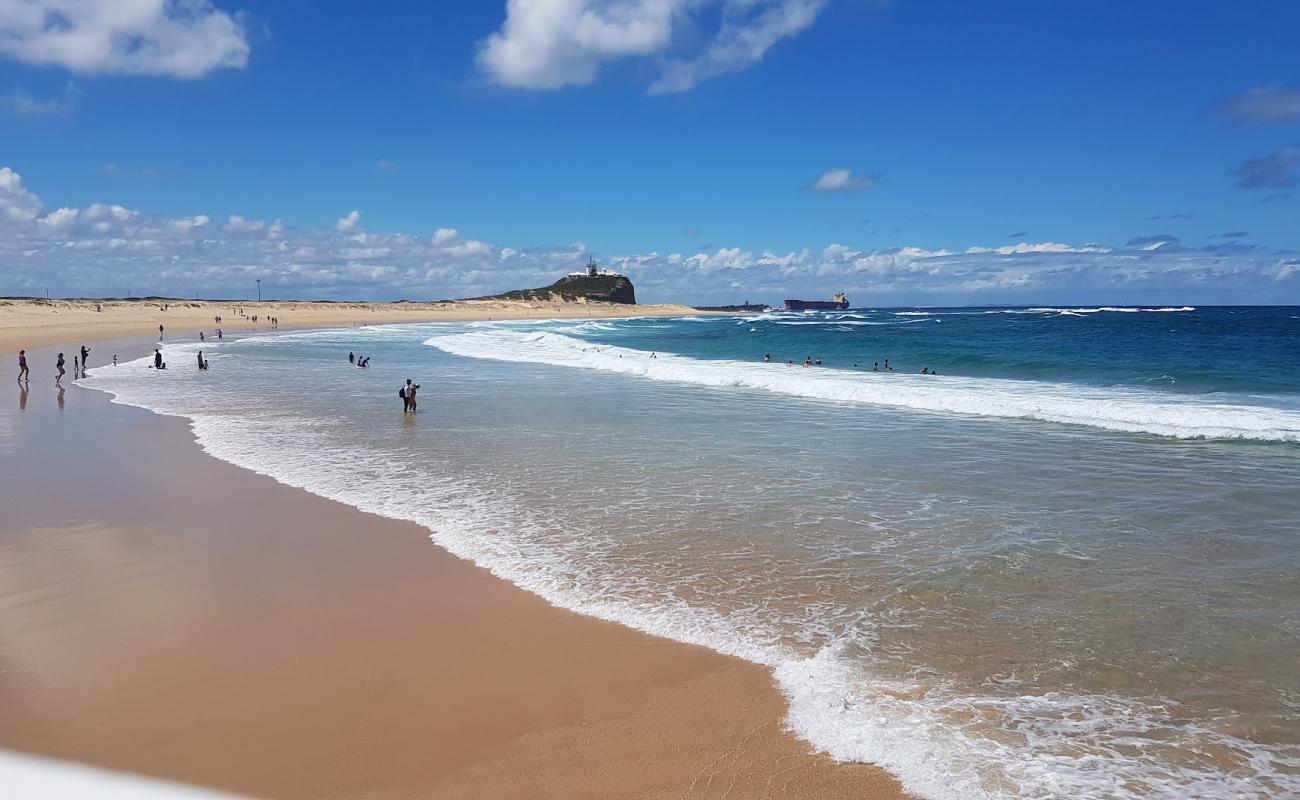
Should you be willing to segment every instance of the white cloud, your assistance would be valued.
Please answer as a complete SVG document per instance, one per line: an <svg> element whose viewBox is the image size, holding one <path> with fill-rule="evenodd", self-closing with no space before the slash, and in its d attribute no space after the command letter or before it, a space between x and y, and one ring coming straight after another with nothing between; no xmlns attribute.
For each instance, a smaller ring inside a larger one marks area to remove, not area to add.
<svg viewBox="0 0 1300 800"><path fill-rule="evenodd" d="M503 26L480 43L477 66L493 83L512 88L538 90L592 84L603 63L624 59L660 56L672 50L679 29L694 29L717 8L722 21L719 29L694 53L662 59L659 78L649 88L655 93L689 90L703 80L743 69L759 61L778 40L801 32L813 22L827 0L508 0Z"/></svg>
<svg viewBox="0 0 1300 800"><path fill-rule="evenodd" d="M79 209L64 207L51 212L39 220L41 223L52 228L61 229L66 228L75 223L80 213Z"/></svg>
<svg viewBox="0 0 1300 800"><path fill-rule="evenodd" d="M782 39L796 35L811 25L825 5L826 0L788 0L766 3L753 0L733 0L725 4L723 27L700 55L686 60L670 60L664 66L662 76L649 87L652 94L688 91L706 79L742 70L761 61L769 49Z"/></svg>
<svg viewBox="0 0 1300 800"><path fill-rule="evenodd" d="M58 66L82 74L108 73L113 74L160 75L186 79L197 78L217 68L241 68L246 66L250 49L244 28L239 18L216 8L207 0L7 0L0 2L0 54L24 63L43 66Z"/></svg>
<svg viewBox="0 0 1300 800"><path fill-rule="evenodd" d="M821 193L845 193L869 190L877 184L878 176L855 174L847 169L835 168L827 171L806 187L810 191Z"/></svg>
<svg viewBox="0 0 1300 800"><path fill-rule="evenodd" d="M265 221L258 219L251 219L238 215L233 214L228 217L228 220L222 229L228 232L243 233L249 233L263 230L266 226Z"/></svg>
<svg viewBox="0 0 1300 800"><path fill-rule="evenodd" d="M398 165L397 163L386 159L379 159L375 165L376 168L382 170L393 170L397 169Z"/></svg>
<svg viewBox="0 0 1300 800"><path fill-rule="evenodd" d="M22 184L21 176L8 167L0 167L0 219L6 219L12 222L23 222L33 220L40 214L42 207L39 197L27 190Z"/></svg>
<svg viewBox="0 0 1300 800"><path fill-rule="evenodd" d="M0 295L35 294L48 287L52 293L86 296L120 294L127 285L169 295L237 296L254 278L274 276L287 292L301 297L430 299L484 295L517 288L542 286L585 263L591 253L582 242L558 247L516 248L470 239L450 227L422 236L324 227L301 229L232 215L219 227L205 215L171 218L151 217L114 203L47 211L14 170L0 168ZM913 246L870 251L843 242L785 252L758 251L735 246L691 254L649 252L597 255L600 264L632 276L643 302L734 302L744 299L773 302L792 296L826 297L845 290L854 302L876 304L1146 302L1173 303L1268 302L1300 291L1300 258L1263 249L1235 252L1193 249L1143 251L1141 243L1112 250L1097 244L1028 243L957 250Z"/></svg>
<svg viewBox="0 0 1300 800"><path fill-rule="evenodd" d="M1054 242L1032 243L1025 242L993 248L977 246L969 247L965 252L969 254L977 254L988 253L1006 255L1055 253L1059 254L1078 253L1108 253L1110 249L1094 244L1087 244L1080 246L1073 246Z"/></svg>
<svg viewBox="0 0 1300 800"><path fill-rule="evenodd" d="M360 219L361 214L358 210L354 210L337 221L336 225L337 231L344 232L350 231L356 226Z"/></svg>

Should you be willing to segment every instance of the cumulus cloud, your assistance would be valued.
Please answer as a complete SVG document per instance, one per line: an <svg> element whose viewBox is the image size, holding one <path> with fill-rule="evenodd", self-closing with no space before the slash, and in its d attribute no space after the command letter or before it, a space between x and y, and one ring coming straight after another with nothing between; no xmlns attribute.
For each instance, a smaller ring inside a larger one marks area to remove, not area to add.
<svg viewBox="0 0 1300 800"><path fill-rule="evenodd" d="M40 214L42 208L39 198L24 187L21 176L8 167L0 167L0 218L12 222L26 222L36 219Z"/></svg>
<svg viewBox="0 0 1300 800"><path fill-rule="evenodd" d="M1300 117L1300 89L1277 86L1253 88L1234 98L1225 105L1222 110L1224 116L1230 121L1236 124L1243 124L1269 122Z"/></svg>
<svg viewBox="0 0 1300 800"><path fill-rule="evenodd" d="M336 225L337 231L344 232L350 231L356 226L360 219L361 213L356 210L352 210L349 214L338 219Z"/></svg>
<svg viewBox="0 0 1300 800"><path fill-rule="evenodd" d="M198 78L217 68L244 68L250 51L244 26L238 17L217 9L207 0L133 0L129 2L105 2L101 0L11 0L0 3L0 54L20 62L42 66L59 66L80 74L116 74L159 75L185 79Z"/></svg>
<svg viewBox="0 0 1300 800"><path fill-rule="evenodd" d="M1281 291L1300 290L1294 252L1286 255L1229 241L1209 248L1144 250L1140 241L1117 248L1049 242L958 249L910 246L873 251L842 243L782 252L718 246L701 252L593 253L582 243L555 247L513 248L469 238L450 226L419 234L340 230L337 225L303 229L232 214L222 225L202 215L173 218L148 216L111 202L48 210L15 171L0 168L0 295L36 294L48 287L52 293L82 296L119 296L129 287L171 296L239 297L256 278L273 279L286 295L343 299L430 299L473 296L547 284L596 256L601 264L633 277L643 300L709 303L750 299L777 302L796 293L828 297L835 291L847 291L856 303L895 304L1082 302L1085 296L1112 303L1142 296L1152 302L1269 302Z"/></svg>
<svg viewBox="0 0 1300 800"><path fill-rule="evenodd" d="M504 24L480 43L477 60L480 71L497 85L520 89L545 90L593 83L602 64L625 59L659 57L659 78L650 85L651 93L686 91L705 79L744 69L761 60L772 45L809 27L825 4L825 0L507 0ZM721 18L720 28L692 53L669 56L680 29L696 29L715 9Z"/></svg>
<svg viewBox="0 0 1300 800"><path fill-rule="evenodd" d="M1255 158L1247 159L1226 173L1230 177L1236 178L1238 188L1249 189L1272 188L1286 189L1297 186L1298 181L1293 169L1300 163L1300 148L1293 146L1286 146L1274 153Z"/></svg>
<svg viewBox="0 0 1300 800"><path fill-rule="evenodd" d="M820 193L845 193L869 190L877 184L879 177L872 175L856 174L847 169L835 168L825 172L805 188L809 191Z"/></svg>
<svg viewBox="0 0 1300 800"><path fill-rule="evenodd" d="M222 229L228 232L247 233L262 231L266 227L266 223L262 220L258 219L249 219L239 215L231 214Z"/></svg>

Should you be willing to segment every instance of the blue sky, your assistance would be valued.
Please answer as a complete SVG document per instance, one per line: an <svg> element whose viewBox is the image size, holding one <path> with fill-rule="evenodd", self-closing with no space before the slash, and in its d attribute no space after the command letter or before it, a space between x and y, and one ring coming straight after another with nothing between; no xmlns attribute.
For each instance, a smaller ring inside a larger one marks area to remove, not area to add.
<svg viewBox="0 0 1300 800"><path fill-rule="evenodd" d="M258 274L285 296L438 297L510 289L565 271L592 254L632 274L648 301L781 300L780 293L857 292L863 302L1300 302L1300 47L1300 7L1292 3L927 2L923 0L532 0L434 4L279 3L27 0L0 4L0 168L8 168L9 233L0 240L0 293L112 294L123 282L181 295L234 293Z"/></svg>

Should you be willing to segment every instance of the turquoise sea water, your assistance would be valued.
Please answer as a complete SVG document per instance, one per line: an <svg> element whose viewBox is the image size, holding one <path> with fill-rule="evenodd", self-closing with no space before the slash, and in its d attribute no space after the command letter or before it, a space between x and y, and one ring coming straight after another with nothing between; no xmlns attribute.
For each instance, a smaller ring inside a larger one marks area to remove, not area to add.
<svg viewBox="0 0 1300 800"><path fill-rule="evenodd" d="M918 794L934 798L1293 797L1300 791L1300 310L1294 309L893 309L732 317L417 325L253 336L203 345L213 369L193 370L195 343L167 345L168 371L151 371L144 359L95 371L83 384L115 393L119 401L191 418L200 443L216 456L361 508L426 524L433 540L559 605L767 664L790 699L792 729L840 759L879 762ZM420 413L404 416L395 390L406 376L422 383ZM373 358L368 371L347 365L348 351ZM887 357L894 372L873 372Z"/></svg>

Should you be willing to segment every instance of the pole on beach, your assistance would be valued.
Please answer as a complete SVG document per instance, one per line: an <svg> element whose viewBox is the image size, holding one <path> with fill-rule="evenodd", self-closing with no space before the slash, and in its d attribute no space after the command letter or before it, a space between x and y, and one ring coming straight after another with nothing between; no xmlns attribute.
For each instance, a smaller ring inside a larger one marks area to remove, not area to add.
<svg viewBox="0 0 1300 800"><path fill-rule="evenodd" d="M261 302L260 283L261 281L259 277L256 281L257 285L258 301Z"/></svg>

